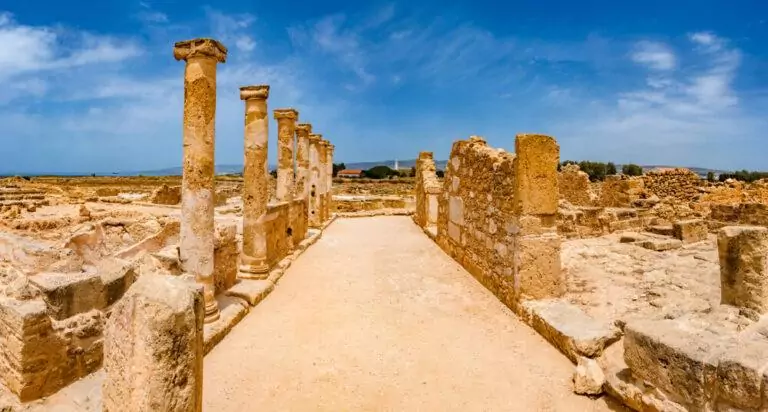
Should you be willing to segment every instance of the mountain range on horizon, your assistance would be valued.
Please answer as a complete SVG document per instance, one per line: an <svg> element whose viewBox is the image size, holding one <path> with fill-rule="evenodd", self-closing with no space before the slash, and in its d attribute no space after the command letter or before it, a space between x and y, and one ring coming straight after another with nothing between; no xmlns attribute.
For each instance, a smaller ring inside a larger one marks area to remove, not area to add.
<svg viewBox="0 0 768 412"><path fill-rule="evenodd" d="M385 165L393 168L396 161L400 169L407 169L415 167L416 159L407 159L405 160L390 160L355 162L343 162L346 169L357 169L366 170L376 166ZM181 166L168 168L139 171L113 172L98 172L94 174L97 176L177 176L182 174ZM672 166L670 165L640 165L646 171L658 168L662 168L683 167L688 168L702 177L706 177L707 173L711 171L717 174L730 172L729 171L699 167ZM242 174L243 164L220 164L215 166L215 173L219 175L230 174ZM0 177L7 176L85 176L90 174L74 173L0 173ZM448 160L436 160L435 165L438 170L444 170ZM277 165L270 164L269 169L274 170ZM620 169L622 165L617 163L617 167Z"/></svg>

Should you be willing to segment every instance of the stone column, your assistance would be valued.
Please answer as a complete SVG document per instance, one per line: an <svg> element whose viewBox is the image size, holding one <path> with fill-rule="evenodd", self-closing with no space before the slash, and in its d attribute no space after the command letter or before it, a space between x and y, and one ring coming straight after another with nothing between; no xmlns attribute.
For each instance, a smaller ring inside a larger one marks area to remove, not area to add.
<svg viewBox="0 0 768 412"><path fill-rule="evenodd" d="M327 171L327 154L328 142L321 139L318 145L318 185L319 189L318 200L318 212L321 225L327 220L326 210L327 202L327 179L326 175Z"/></svg>
<svg viewBox="0 0 768 412"><path fill-rule="evenodd" d="M186 60L184 89L183 149L182 213L180 235L180 257L182 269L193 276L204 287L205 313L206 324L219 318L219 310L214 295L215 290L214 279L214 159L216 95L216 73L217 63L226 61L227 49L218 41L211 39L195 39L176 43L174 49L174 57L178 60Z"/></svg>
<svg viewBox="0 0 768 412"><path fill-rule="evenodd" d="M263 219L266 214L269 197L268 176L268 120L267 102L270 86L264 85L240 87L240 96L245 103L244 162L243 176L244 180L243 191L243 242L240 271L239 277L247 279L266 279L269 269L267 261L267 237L265 225Z"/></svg>
<svg viewBox="0 0 768 412"><path fill-rule="evenodd" d="M297 176L296 183L296 189L295 193L297 197L306 199L308 200L310 189L309 175L310 171L309 144L309 136L312 132L312 124L297 124L296 129L297 142L296 149Z"/></svg>
<svg viewBox="0 0 768 412"><path fill-rule="evenodd" d="M332 186L333 184L333 157L335 146L328 142L327 149L327 171L326 176L327 180L326 191L326 219L330 219L333 208L332 206L333 202Z"/></svg>
<svg viewBox="0 0 768 412"><path fill-rule="evenodd" d="M285 109L275 109L274 116L278 123L278 152L277 183L276 196L278 201L293 201L294 187L294 164L293 159L294 143L294 139L296 127L296 121L298 118L298 112L291 108Z"/></svg>
<svg viewBox="0 0 768 412"><path fill-rule="evenodd" d="M320 147L321 135L315 134L309 134L309 141L310 166L309 175L309 196L308 200L309 206L309 227L317 228L322 225L322 220L320 219L319 202L320 193L319 180L319 171Z"/></svg>

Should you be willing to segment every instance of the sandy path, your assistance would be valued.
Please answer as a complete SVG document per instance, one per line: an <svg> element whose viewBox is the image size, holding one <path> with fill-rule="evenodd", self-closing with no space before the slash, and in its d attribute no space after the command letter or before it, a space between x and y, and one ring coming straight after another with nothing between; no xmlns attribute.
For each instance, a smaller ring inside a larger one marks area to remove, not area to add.
<svg viewBox="0 0 768 412"><path fill-rule="evenodd" d="M406 216L336 220L318 243L301 256L286 273L273 293L257 307L205 358L204 387L204 408L208 411L414 411L480 411L497 410L536 411L576 411L609 410L603 400L596 401L572 394L570 380L573 367L566 359L524 324L422 233Z"/></svg>

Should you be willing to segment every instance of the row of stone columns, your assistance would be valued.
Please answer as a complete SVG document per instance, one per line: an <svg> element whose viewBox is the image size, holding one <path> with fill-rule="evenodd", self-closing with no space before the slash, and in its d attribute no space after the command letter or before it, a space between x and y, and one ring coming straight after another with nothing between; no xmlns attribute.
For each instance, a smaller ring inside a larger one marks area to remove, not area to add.
<svg viewBox="0 0 768 412"><path fill-rule="evenodd" d="M203 288L205 304L205 323L215 321L220 315L214 296L214 166L216 87L216 66L226 61L227 49L218 41L211 39L195 39L176 43L174 49L175 59L186 61L184 91L182 213L181 227L180 258L183 270L192 275ZM266 279L269 270L266 222L269 198L268 175L268 109L269 85L240 87L240 98L245 101L243 216L243 244L239 277L249 279ZM290 107L273 111L278 127L277 201L291 202L297 198L306 198L310 227L320 227L330 216L333 146L320 135L312 133L311 124L297 124L298 112ZM296 152L296 161L294 166L294 148Z"/></svg>

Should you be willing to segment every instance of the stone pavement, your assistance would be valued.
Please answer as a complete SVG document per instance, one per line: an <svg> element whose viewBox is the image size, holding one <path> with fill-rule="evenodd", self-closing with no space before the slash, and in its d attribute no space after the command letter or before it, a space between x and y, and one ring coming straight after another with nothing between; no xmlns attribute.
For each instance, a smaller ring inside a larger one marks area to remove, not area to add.
<svg viewBox="0 0 768 412"><path fill-rule="evenodd" d="M258 305L229 335L206 356L204 366L204 409L214 411L261 410L265 411L412 410L516 410L599 411L613 409L603 399L594 400L572 394L571 377L574 368L568 360L526 325L433 243L408 217L389 216L360 219L339 219L328 228L322 239L292 264L270 296Z"/></svg>

